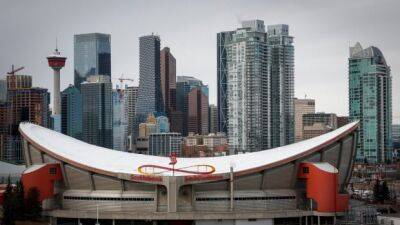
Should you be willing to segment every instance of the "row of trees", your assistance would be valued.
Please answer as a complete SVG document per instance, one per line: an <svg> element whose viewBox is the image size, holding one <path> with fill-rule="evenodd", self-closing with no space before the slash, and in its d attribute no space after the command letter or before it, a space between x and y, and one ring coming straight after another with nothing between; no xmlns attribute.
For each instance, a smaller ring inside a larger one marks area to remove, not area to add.
<svg viewBox="0 0 400 225"><path fill-rule="evenodd" d="M39 200L39 190L35 187L29 189L25 198L25 192L24 187L21 181L18 181L15 186L11 184L11 179L9 176L6 189L4 193L3 208L3 214L2 225L14 225L16 220L36 220L40 218L42 209L41 204Z"/></svg>
<svg viewBox="0 0 400 225"><path fill-rule="evenodd" d="M379 179L377 179L375 184L374 185L373 192L374 202L379 203L384 203L385 200L390 200L390 192L388 187L386 181L381 182Z"/></svg>

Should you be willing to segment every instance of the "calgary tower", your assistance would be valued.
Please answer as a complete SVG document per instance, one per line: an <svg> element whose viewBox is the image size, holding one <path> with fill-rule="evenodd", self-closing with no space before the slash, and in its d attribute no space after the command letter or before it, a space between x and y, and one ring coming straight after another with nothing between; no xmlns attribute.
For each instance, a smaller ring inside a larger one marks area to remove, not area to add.
<svg viewBox="0 0 400 225"><path fill-rule="evenodd" d="M65 66L65 62L67 58L63 56L62 57L56 46L56 48L52 55L47 56L49 66L53 69L54 78L53 89L53 108L52 112L53 124L53 129L57 131L61 132L61 109L60 88L60 70Z"/></svg>

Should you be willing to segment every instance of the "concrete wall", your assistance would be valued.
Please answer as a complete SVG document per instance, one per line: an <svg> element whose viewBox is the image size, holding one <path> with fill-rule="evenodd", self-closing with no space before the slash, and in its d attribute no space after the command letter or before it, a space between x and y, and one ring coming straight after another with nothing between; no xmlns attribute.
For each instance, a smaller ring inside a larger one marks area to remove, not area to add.
<svg viewBox="0 0 400 225"><path fill-rule="evenodd" d="M195 224L198 225L273 225L274 223L273 219L259 219L255 220L199 220L195 221Z"/></svg>

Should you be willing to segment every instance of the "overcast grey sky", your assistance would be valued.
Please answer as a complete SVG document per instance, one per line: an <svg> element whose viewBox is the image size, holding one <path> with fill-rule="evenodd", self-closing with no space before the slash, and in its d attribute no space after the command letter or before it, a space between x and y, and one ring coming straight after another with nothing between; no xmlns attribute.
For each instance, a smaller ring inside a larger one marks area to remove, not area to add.
<svg viewBox="0 0 400 225"><path fill-rule="evenodd" d="M177 1L165 0L155 1L145 0L141 1L71 0L66 1L50 0L0 0L0 79L10 70L11 64L26 66L23 73L33 75L34 85L47 88L52 91L52 71L47 67L46 56L54 50L56 36L61 53L68 57L66 66L62 71L61 86L63 90L69 83L73 83L73 34L99 32L111 34L112 62L112 77L118 77L123 73L126 77L138 80L139 62L138 37L153 32L160 35L163 47L168 45L177 60L177 75L191 75L203 80L210 88L210 103L216 103L216 33L227 30L233 30L239 27L241 20L258 19L264 20L266 25L284 23L290 25L290 32L295 38L295 96L315 98L317 111L332 112L342 115L348 115L348 94L347 69L348 47L360 41L363 47L374 45L381 49L392 69L393 83L393 107L394 121L399 122L400 118L399 107L399 92L400 50L399 41L400 1L396 0L318 1L282 1L253 1L249 0L237 1L219 1L215 0L203 1Z"/></svg>

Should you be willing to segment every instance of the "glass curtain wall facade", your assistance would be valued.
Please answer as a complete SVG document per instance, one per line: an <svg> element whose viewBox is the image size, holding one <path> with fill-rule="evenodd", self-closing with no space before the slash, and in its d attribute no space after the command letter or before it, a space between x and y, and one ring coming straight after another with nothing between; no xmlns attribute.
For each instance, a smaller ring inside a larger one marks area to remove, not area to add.
<svg viewBox="0 0 400 225"><path fill-rule="evenodd" d="M101 74L102 75L106 75L111 77L111 37L109 34L93 33L87 34L80 34L74 36L74 84L80 91L80 84L86 80L88 76Z"/></svg>
<svg viewBox="0 0 400 225"><path fill-rule="evenodd" d="M182 131L180 132L183 136L187 136L188 134L188 127L189 121L188 123L189 103L189 94L192 89L197 87L201 88L202 93L208 98L209 90L207 85L203 85L202 81L193 77L189 76L178 76L177 79L177 110L178 112L182 112L183 118L182 127Z"/></svg>
<svg viewBox="0 0 400 225"><path fill-rule="evenodd" d="M109 76L98 75L94 75L89 77L87 82L82 83L81 87L83 110L82 109L83 125L83 141L99 146L113 149L113 133L112 120L113 116L112 99L112 85Z"/></svg>
<svg viewBox="0 0 400 225"><path fill-rule="evenodd" d="M350 47L349 70L349 115L351 121L360 120L360 130L357 145L357 151L356 160L360 162L381 163L391 161L392 157L392 78L390 68L386 63L385 59L381 51L372 45L364 50L359 42L354 47Z"/></svg>
<svg viewBox="0 0 400 225"><path fill-rule="evenodd" d="M82 96L79 89L71 85L63 91L62 90L61 97L61 132L69 136L82 140Z"/></svg>
<svg viewBox="0 0 400 225"><path fill-rule="evenodd" d="M113 149L115 150L122 151L126 151L127 143L127 128L128 126L126 118L125 107L125 90L123 89L114 89L112 94L113 100Z"/></svg>

